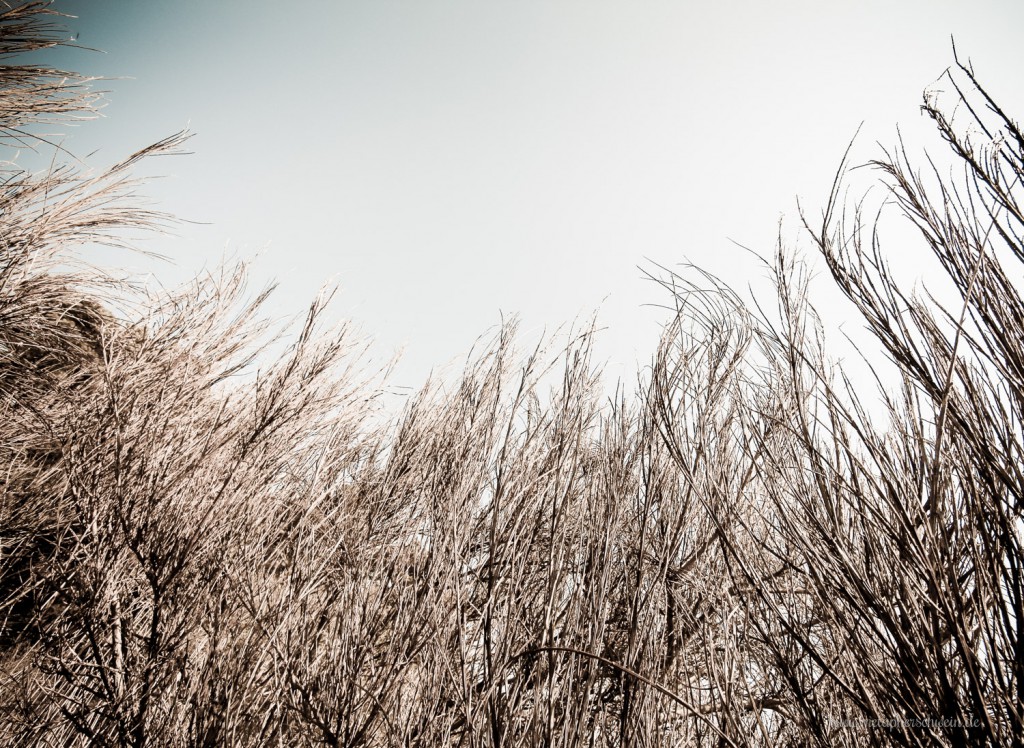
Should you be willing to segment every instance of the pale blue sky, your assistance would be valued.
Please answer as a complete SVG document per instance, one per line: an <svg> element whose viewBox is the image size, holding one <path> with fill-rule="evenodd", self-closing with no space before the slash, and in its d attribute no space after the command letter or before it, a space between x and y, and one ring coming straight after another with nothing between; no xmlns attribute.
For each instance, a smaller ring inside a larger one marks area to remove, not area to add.
<svg viewBox="0 0 1024 748"><path fill-rule="evenodd" d="M795 198L819 212L844 148L863 120L854 161L879 155L873 141L894 142L897 122L912 145L924 144L929 125L918 111L922 91L952 62L949 35L1008 109L1023 117L1024 3L1014 0L825 1L615 2L423 0L338 2L62 0L55 6L80 18L68 21L80 42L106 53L63 52L58 62L89 74L126 77L103 84L111 92L104 119L76 128L64 145L101 166L188 124L196 133L189 158L158 161L154 171L171 175L146 189L165 209L207 225L182 226L179 238L154 240L149 246L174 257L175 266L126 261L172 285L224 256L261 256L252 268L255 287L275 277L282 285L272 308L277 315L298 314L323 283L333 277L341 287L337 310L375 337L379 357L405 346L396 384L419 385L430 368L460 356L505 313L520 313L528 337L600 306L604 331L597 350L616 377L648 361L664 313L642 304L666 300L635 268L647 258L670 266L689 258L741 286L763 273L731 240L771 253L781 216L788 236L797 237Z"/></svg>

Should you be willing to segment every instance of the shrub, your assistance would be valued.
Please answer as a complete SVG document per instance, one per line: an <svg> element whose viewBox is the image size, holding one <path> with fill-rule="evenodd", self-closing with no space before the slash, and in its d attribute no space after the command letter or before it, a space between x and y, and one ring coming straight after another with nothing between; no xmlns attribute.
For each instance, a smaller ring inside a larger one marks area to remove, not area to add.
<svg viewBox="0 0 1024 748"><path fill-rule="evenodd" d="M75 248L94 241L124 243L123 229L153 226L167 217L133 207L130 168L142 157L175 149L185 136L173 136L96 177L59 167L40 174L8 172L0 199L0 444L0 742L11 745L215 746L310 745L1020 745L1024 740L1022 525L1022 304L1011 268L1024 259L1020 205L1024 137L960 62L948 73L969 120L966 129L930 98L924 105L965 173L955 180L929 160L928 180L915 171L902 147L874 164L905 216L915 225L959 294L953 307L903 291L885 264L874 225L840 203L841 169L821 227L806 226L840 290L853 301L900 375L878 411L835 369L808 295L806 270L783 246L773 261L778 313L772 321L699 272L658 276L675 306L660 345L634 393L606 398L590 352L590 327L522 355L511 323L470 358L457 383L427 386L394 420L381 422L359 342L348 327L322 328L328 294L315 301L287 351L271 355L259 297L246 304L242 268L200 278L178 293L150 297L76 261ZM58 43L45 2L0 12L0 126L8 136L26 140L39 120L87 114L93 101L82 79L10 58Z"/></svg>

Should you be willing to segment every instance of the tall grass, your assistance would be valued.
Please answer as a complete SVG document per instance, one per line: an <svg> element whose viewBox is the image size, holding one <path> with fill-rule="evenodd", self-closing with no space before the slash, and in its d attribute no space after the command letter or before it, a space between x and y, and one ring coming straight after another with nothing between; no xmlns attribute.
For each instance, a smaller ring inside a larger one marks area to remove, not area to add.
<svg viewBox="0 0 1024 748"><path fill-rule="evenodd" d="M287 351L266 364L262 295L246 303L241 269L203 277L179 293L148 297L75 260L78 247L165 219L133 207L129 169L139 158L178 147L177 135L96 177L60 167L35 175L9 171L0 197L0 744L20 746L758 745L1024 745L1024 580L1022 576L1024 337L1020 282L1024 136L959 61L949 72L957 101L925 103L962 174L935 160L918 173L902 147L873 164L904 215L915 225L960 297L951 306L901 288L887 268L875 225L841 201L844 162L821 225L806 225L839 290L852 300L900 376L876 408L836 368L808 295L806 270L783 246L774 260L777 313L766 316L699 271L657 276L675 306L659 347L634 389L608 398L590 354L591 329L522 353L514 324L505 325L473 355L455 384L427 386L393 421L381 425L360 342L347 326L324 329L326 297L315 300ZM15 58L58 41L44 2L0 13L0 128L25 140L40 119L87 115L94 102L81 80Z"/></svg>

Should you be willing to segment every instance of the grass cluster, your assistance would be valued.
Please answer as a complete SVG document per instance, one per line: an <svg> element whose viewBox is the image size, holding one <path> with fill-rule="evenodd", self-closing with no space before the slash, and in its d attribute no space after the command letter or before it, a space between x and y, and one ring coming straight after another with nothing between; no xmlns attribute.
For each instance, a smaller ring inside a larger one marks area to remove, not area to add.
<svg viewBox="0 0 1024 748"><path fill-rule="evenodd" d="M806 227L840 291L852 300L900 376L871 406L833 363L807 292L806 271L781 246L774 263L776 313L762 314L698 273L661 278L676 310L636 391L607 398L584 331L558 352L519 353L511 324L472 357L454 386L427 387L392 422L380 423L359 342L348 328L323 329L324 298L316 301L288 350L252 372L267 337L258 299L246 304L240 271L201 279L177 294L143 296L76 260L75 249L162 219L132 206L130 168L138 159L177 147L171 138L95 177L62 166L40 173L4 172L0 206L0 744L15 746L943 746L1024 744L1024 303L1022 299L1024 135L979 84L969 66L951 68L959 120L930 99L924 104L954 156L917 171L901 148L874 164L894 201L919 231L956 292L953 306L901 289L887 267L873 222L841 197L842 170L821 224ZM59 43L45 2L0 12L0 135L20 143L38 120L85 114L92 104L85 80L23 62L22 54Z"/></svg>

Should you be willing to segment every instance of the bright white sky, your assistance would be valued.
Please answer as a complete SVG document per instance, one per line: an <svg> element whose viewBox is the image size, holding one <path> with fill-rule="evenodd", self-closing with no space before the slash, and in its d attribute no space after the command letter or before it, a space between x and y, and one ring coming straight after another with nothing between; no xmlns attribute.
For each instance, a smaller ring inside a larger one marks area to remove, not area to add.
<svg viewBox="0 0 1024 748"><path fill-rule="evenodd" d="M527 344L539 333L598 308L604 331L597 349L612 375L632 379L637 364L648 363L665 312L643 305L668 301L637 269L649 259L671 267L687 259L720 274L739 288L764 276L760 267L730 240L770 254L782 217L786 237L798 238L796 199L818 216L845 146L863 121L853 161L879 156L875 141L891 145L899 123L913 150L928 142L941 153L920 110L921 94L952 62L950 34L1002 105L1023 117L1024 3L1019 0L687 1L438 0L272 1L57 0L79 42L106 53L63 52L52 60L89 75L128 76L103 85L110 93L104 119L76 128L64 145L97 166L107 164L186 125L196 132L190 157L156 162L155 172L171 175L146 189L162 208L206 225L182 226L179 238L154 240L148 247L172 256L174 266L116 257L172 286L227 255L245 258L261 253L252 270L253 286L280 280L272 312L284 316L299 313L326 280L340 284L337 310L375 337L379 358L405 347L395 384L418 386L431 369L460 356L505 313L521 315Z"/></svg>

